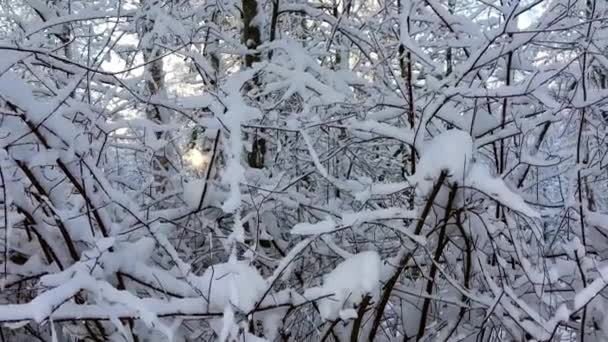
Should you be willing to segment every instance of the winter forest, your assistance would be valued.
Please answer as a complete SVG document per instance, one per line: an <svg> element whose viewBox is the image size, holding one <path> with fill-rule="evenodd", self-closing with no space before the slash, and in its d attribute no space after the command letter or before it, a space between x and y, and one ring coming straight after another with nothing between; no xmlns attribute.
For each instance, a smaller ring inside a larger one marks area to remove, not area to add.
<svg viewBox="0 0 608 342"><path fill-rule="evenodd" d="M480 341L608 341L608 2L601 0L0 0L0 342L171 341L271 342L276 341Z"/></svg>

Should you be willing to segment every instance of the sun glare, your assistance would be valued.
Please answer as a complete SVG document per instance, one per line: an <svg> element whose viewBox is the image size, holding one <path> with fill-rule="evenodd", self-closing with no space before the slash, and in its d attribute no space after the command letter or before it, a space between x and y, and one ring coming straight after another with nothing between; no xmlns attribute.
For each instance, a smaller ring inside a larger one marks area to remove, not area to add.
<svg viewBox="0 0 608 342"><path fill-rule="evenodd" d="M204 154L200 151L196 149L192 149L188 151L184 157L193 167L197 168L201 168L208 163L208 156Z"/></svg>

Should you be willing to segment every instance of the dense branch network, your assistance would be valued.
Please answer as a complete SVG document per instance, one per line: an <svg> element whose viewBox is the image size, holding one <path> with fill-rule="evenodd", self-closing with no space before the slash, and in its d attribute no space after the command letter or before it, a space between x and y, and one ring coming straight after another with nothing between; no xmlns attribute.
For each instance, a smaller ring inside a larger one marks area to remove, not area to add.
<svg viewBox="0 0 608 342"><path fill-rule="evenodd" d="M244 0L240 1L148 0L5 0L0 11L0 316L2 340L231 341L520 341L607 340L608 318L606 311L608 216L606 165L607 75L606 43L608 7L595 1L478 1L466 0L362 1Z"/></svg>

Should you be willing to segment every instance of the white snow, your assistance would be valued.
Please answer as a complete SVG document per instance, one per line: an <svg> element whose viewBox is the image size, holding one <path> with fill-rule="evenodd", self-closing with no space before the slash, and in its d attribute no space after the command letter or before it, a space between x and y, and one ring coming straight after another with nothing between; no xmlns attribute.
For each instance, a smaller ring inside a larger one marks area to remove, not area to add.
<svg viewBox="0 0 608 342"><path fill-rule="evenodd" d="M199 287L203 292L209 301L209 311L223 311L227 305L233 306L244 312L248 312L253 309L256 303L267 288L266 282L261 276L256 269L243 262L229 262L214 265L207 268L199 281Z"/></svg>
<svg viewBox="0 0 608 342"><path fill-rule="evenodd" d="M342 224L346 226L350 226L367 222L378 220L396 219L415 218L417 214L415 211L406 210L406 209L398 207L390 207L392 208L387 208L375 210L366 210L358 212L345 212L342 216Z"/></svg>
<svg viewBox="0 0 608 342"><path fill-rule="evenodd" d="M238 3L190 1L188 6L166 6L160 1L68 1L26 0L0 9L0 301L0 324L13 329L8 340L31 340L34 331L22 327L33 322L41 340L58 341L89 337L82 320L103 325L108 340L177 341L217 338L222 341L304 340L319 340L326 331L348 341L362 298L372 296L359 339L366 339L378 306L382 286L399 273L383 313L378 340L414 336L419 328L422 302L429 301L432 309L424 329L424 340L468 339L489 321L495 325L495 339L519 338L528 333L534 341L565 337L608 340L607 259L608 222L606 120L608 89L602 83L608 65L605 3L588 12L584 1L545 6L548 1L476 2L402 1L399 6L357 1L333 14L323 1L259 2L253 25L261 29L261 43L251 52L251 40L243 41L243 22ZM251 168L247 153L255 136L267 142L263 168ZM443 171L447 176L432 203L427 196ZM270 42L271 10L280 10L275 38ZM430 294L425 289L432 266L439 270ZM244 55L254 52L261 57L251 67L242 62ZM162 85L152 81L151 67L161 66ZM450 189L457 189L451 210L444 210ZM440 250L438 235L445 230L450 241ZM432 262L433 251L441 252L441 262ZM167 170L156 169L161 154ZM585 307L588 326L579 325ZM155 62L144 63L144 56L159 56Z"/></svg>
<svg viewBox="0 0 608 342"><path fill-rule="evenodd" d="M193 179L183 183L183 199L189 207L193 209L197 208L201 199L205 187L206 181L202 179ZM203 203L203 207L210 205L219 206L226 199L225 192L219 190L217 186L210 183L207 187Z"/></svg>
<svg viewBox="0 0 608 342"><path fill-rule="evenodd" d="M533 218L539 218L540 214L535 210L525 203L523 199L509 188L501 178L492 177L489 172L486 166L476 163L471 169L467 179L468 184L500 202L511 209Z"/></svg>
<svg viewBox="0 0 608 342"><path fill-rule="evenodd" d="M417 166L416 174L412 177L412 181L418 181L422 189L426 189L430 185L430 181L434 181L442 171L447 171L450 178L455 182L461 182L464 178L468 169L471 168L473 152L473 142L471 136L466 132L456 129L452 129L444 132L436 136L429 142L425 144L420 160Z"/></svg>
<svg viewBox="0 0 608 342"><path fill-rule="evenodd" d="M300 235L310 235L326 233L330 232L334 230L336 226L335 222L331 218L327 218L327 219L314 224L304 223L299 223L295 225L291 231L291 234Z"/></svg>
<svg viewBox="0 0 608 342"><path fill-rule="evenodd" d="M328 274L324 276L322 287L307 290L305 295L308 297L314 297L329 294L333 296L319 300L319 308L321 316L327 320L338 318L342 309L350 309L362 300L365 295L369 295L374 296L380 285L380 281L381 259L378 253L373 251L368 251L359 253L340 263Z"/></svg>

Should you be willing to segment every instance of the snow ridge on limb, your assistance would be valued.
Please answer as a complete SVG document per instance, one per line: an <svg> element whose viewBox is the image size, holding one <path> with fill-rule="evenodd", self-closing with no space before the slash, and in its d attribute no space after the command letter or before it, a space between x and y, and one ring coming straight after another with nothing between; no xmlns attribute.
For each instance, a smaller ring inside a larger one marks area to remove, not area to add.
<svg viewBox="0 0 608 342"><path fill-rule="evenodd" d="M469 186L491 197L511 209L533 218L539 218L540 214L529 206L523 199L509 188L502 179L491 176L486 165L475 161L472 138L469 134L460 130L455 129L447 131L432 139L422 153L416 174L410 178L412 182L417 181L418 187L423 193L428 191L434 179L436 179L441 171L447 171L449 179L453 182Z"/></svg>

